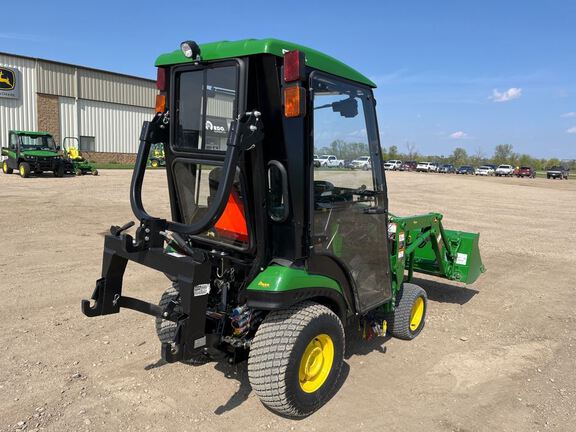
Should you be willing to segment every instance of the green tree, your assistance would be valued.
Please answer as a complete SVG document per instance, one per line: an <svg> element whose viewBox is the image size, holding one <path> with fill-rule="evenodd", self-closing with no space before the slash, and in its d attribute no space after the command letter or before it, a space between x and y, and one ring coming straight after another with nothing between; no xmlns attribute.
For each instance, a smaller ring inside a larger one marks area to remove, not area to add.
<svg viewBox="0 0 576 432"><path fill-rule="evenodd" d="M388 159L397 159L399 155L398 154L398 150L397 146L393 145L394 146L390 146L388 153Z"/></svg>
<svg viewBox="0 0 576 432"><path fill-rule="evenodd" d="M496 146L493 158L493 162L496 164L508 164L513 163L513 159L514 155L513 150L513 146L509 144L501 144Z"/></svg>
<svg viewBox="0 0 576 432"><path fill-rule="evenodd" d="M467 163L468 159L468 155L466 150L464 148L458 147L453 150L453 151L450 157L449 158L452 164L459 166Z"/></svg>

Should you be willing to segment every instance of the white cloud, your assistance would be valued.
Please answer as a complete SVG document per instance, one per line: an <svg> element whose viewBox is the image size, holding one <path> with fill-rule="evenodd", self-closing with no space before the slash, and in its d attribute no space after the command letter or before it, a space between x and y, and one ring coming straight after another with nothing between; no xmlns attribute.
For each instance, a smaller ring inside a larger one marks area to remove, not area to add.
<svg viewBox="0 0 576 432"><path fill-rule="evenodd" d="M561 117L566 118L576 118L576 112L569 112L562 114Z"/></svg>
<svg viewBox="0 0 576 432"><path fill-rule="evenodd" d="M575 126L573 127L572 127L566 130L566 133L572 134L576 134L576 126Z"/></svg>
<svg viewBox="0 0 576 432"><path fill-rule="evenodd" d="M521 97L522 93L522 88L515 88L513 87L501 93L498 89L494 89L491 98L494 102L507 102L517 98Z"/></svg>
<svg viewBox="0 0 576 432"><path fill-rule="evenodd" d="M457 131L451 134L450 133L450 138L455 139L463 139L468 138L468 134L463 131Z"/></svg>

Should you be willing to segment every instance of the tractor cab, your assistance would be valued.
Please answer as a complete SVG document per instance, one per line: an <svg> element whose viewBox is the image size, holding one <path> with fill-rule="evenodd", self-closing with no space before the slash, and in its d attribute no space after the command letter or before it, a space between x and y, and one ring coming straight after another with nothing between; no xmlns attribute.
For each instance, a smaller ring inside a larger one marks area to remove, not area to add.
<svg viewBox="0 0 576 432"><path fill-rule="evenodd" d="M314 49L275 39L233 41L199 44L186 40L178 50L158 56L156 115L143 125L130 193L131 208L138 221L135 234L128 233L134 222L112 226L105 240L102 274L90 300L82 301L82 312L89 317L117 313L124 308L155 316L162 358L168 363L224 354L233 362L248 358L248 373L253 388L267 406L281 414L299 417L308 415L329 399L341 369L345 344L343 327L350 322L360 323L366 338L390 332L401 339L414 339L423 328L426 310L426 292L410 282L414 270L469 283L483 270L477 249L478 234L443 231L439 213L403 218L389 214L372 81L345 64ZM165 273L171 281L157 305L127 296L122 293L123 274L130 260ZM166 170L149 170L151 150L162 144ZM368 155L371 162L364 171L343 169L345 159L352 159ZM314 154L329 154L334 163L315 167ZM159 193L159 184L166 186L166 194Z"/></svg>

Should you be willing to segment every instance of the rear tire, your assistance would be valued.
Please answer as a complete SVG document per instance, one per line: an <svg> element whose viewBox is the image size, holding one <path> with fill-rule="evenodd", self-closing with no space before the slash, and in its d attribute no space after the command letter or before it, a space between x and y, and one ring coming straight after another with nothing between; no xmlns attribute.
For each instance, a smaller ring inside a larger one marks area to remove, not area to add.
<svg viewBox="0 0 576 432"><path fill-rule="evenodd" d="M97 169L95 169L92 171L92 175L94 176L98 176L98 174L99 174Z"/></svg>
<svg viewBox="0 0 576 432"><path fill-rule="evenodd" d="M248 374L250 383L254 391L268 408L280 414L291 417L304 417L311 414L327 402L332 395L342 368L345 343L345 336L342 323L336 314L326 307L310 301L305 301L287 309L270 312L258 329L251 346L248 362Z"/></svg>
<svg viewBox="0 0 576 432"><path fill-rule="evenodd" d="M177 323L157 317L155 321L156 333L161 343L168 343L173 344L177 329ZM162 295L159 302L159 306L163 308L167 306L172 301L173 301L180 305L180 294L178 286L176 282L173 282L172 284ZM195 355L190 359L183 361L184 363L198 366L205 364L210 361L209 357L201 353ZM175 310L178 311L179 306L176 306Z"/></svg>
<svg viewBox="0 0 576 432"><path fill-rule="evenodd" d="M392 335L397 338L407 340L412 340L421 332L425 324L427 308L427 296L425 290L414 284L404 283L401 291L400 291L396 300L396 306L390 323Z"/></svg>
<svg viewBox="0 0 576 432"><path fill-rule="evenodd" d="M6 160L4 160L2 164L2 170L4 174L11 174L13 173L13 169L9 167Z"/></svg>
<svg viewBox="0 0 576 432"><path fill-rule="evenodd" d="M29 163L25 162L21 162L19 165L19 173L22 178L28 178L30 175L30 167Z"/></svg>

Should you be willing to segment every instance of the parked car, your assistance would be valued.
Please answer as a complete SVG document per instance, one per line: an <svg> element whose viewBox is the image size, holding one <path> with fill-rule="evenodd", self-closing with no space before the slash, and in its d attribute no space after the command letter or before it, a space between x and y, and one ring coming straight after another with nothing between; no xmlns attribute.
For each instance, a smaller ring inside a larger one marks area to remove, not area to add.
<svg viewBox="0 0 576 432"><path fill-rule="evenodd" d="M518 177L524 177L535 178L536 176L536 172L532 167L522 166L515 170L514 174Z"/></svg>
<svg viewBox="0 0 576 432"><path fill-rule="evenodd" d="M496 171L497 167L497 165L493 164L484 164L484 166L490 167L494 172Z"/></svg>
<svg viewBox="0 0 576 432"><path fill-rule="evenodd" d="M482 165L475 170L475 175L490 176L494 175L495 172L494 169L487 165Z"/></svg>
<svg viewBox="0 0 576 432"><path fill-rule="evenodd" d="M320 167L321 165L321 163L318 155L315 154L314 157L313 161L314 165L314 167Z"/></svg>
<svg viewBox="0 0 576 432"><path fill-rule="evenodd" d="M402 161L398 160L390 160L386 162L389 163L393 165L393 170L399 170L402 165Z"/></svg>
<svg viewBox="0 0 576 432"><path fill-rule="evenodd" d="M440 166L438 170L439 173L455 173L456 171L454 165L450 164L444 164Z"/></svg>
<svg viewBox="0 0 576 432"><path fill-rule="evenodd" d="M415 171L418 164L416 161L406 161L404 162L403 162L399 169L401 171Z"/></svg>
<svg viewBox="0 0 576 432"><path fill-rule="evenodd" d="M419 172L429 172L433 166L433 164L429 162L420 162L417 164L416 171Z"/></svg>
<svg viewBox="0 0 576 432"><path fill-rule="evenodd" d="M318 158L321 167L339 167L341 168L344 167L344 160L339 160L336 156L332 155L323 155Z"/></svg>
<svg viewBox="0 0 576 432"><path fill-rule="evenodd" d="M462 165L456 172L456 174L469 175L474 175L475 173L475 171L473 167L469 165Z"/></svg>
<svg viewBox="0 0 576 432"><path fill-rule="evenodd" d="M383 167L385 171L391 171L395 170L395 164L390 162L387 162L383 164Z"/></svg>
<svg viewBox="0 0 576 432"><path fill-rule="evenodd" d="M512 165L502 164L503 165L499 165L495 171L495 175L498 176L512 176L514 173L514 168Z"/></svg>
<svg viewBox="0 0 576 432"><path fill-rule="evenodd" d="M358 169L369 170L371 167L371 160L370 156L361 156L351 161L350 166L353 169Z"/></svg>
<svg viewBox="0 0 576 432"><path fill-rule="evenodd" d="M565 167L559 166L553 166L553 167L547 170L547 177L548 179L552 178L554 179L558 178L561 179L565 179L567 180L569 176L569 171L570 170Z"/></svg>

